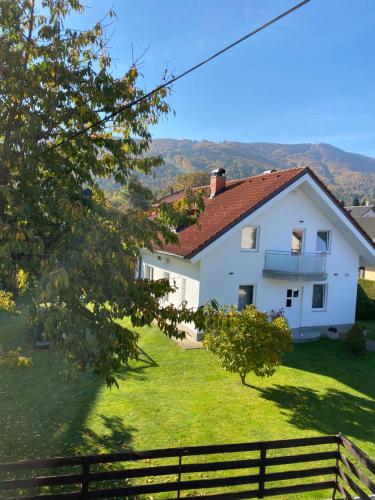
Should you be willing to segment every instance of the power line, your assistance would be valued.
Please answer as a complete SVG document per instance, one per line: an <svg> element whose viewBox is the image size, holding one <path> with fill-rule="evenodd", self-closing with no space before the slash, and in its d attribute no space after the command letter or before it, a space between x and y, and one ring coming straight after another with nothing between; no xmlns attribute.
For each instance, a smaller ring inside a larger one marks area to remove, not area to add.
<svg viewBox="0 0 375 500"><path fill-rule="evenodd" d="M226 52L246 40L272 25L310 2L312 0L304 0L288 10L273 18L264 24L240 38L234 42L220 50L204 60L158 86L149 92L134 100L122 106L108 115L86 127L72 134L65 139L47 148L34 156L36 158L61 146L66 144L77 137L112 119L126 110L148 98L162 89L169 86L184 77Z"/></svg>

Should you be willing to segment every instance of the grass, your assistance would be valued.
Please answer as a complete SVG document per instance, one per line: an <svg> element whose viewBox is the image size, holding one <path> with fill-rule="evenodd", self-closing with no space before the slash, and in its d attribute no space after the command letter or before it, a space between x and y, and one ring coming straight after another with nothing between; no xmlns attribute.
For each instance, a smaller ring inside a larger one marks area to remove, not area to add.
<svg viewBox="0 0 375 500"><path fill-rule="evenodd" d="M370 455L375 456L375 385L373 379L375 368L375 355L369 352L357 357L349 355L343 342L324 339L314 343L294 346L293 351L286 356L284 364L271 379L260 379L250 375L248 382L257 388L241 386L238 376L224 372L213 355L203 350L183 350L153 327L141 330L142 360L119 374L120 389L109 389L90 373L83 374L77 382L66 382L60 353L52 351L33 351L27 336L24 318L0 319L0 346L8 349L22 344L24 352L32 357L33 367L26 369L0 369L0 462L24 458L115 451L129 447L137 450L187 445L210 444L303 437L342 432L352 439ZM306 498L321 498L319 493Z"/></svg>

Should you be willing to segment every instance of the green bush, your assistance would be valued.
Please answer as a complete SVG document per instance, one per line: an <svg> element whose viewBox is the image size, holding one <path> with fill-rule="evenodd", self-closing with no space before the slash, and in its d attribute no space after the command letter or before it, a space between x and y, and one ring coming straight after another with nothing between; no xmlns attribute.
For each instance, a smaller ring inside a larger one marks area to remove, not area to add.
<svg viewBox="0 0 375 500"><path fill-rule="evenodd" d="M223 368L227 371L239 374L242 384L246 384L246 375L251 372L260 377L267 377L273 375L277 367L281 364L284 353L291 349L291 331L285 318L276 312L271 319L266 313L257 310L254 305L249 305L239 312L234 306L230 309L223 307L216 310L208 307L209 313L206 320L204 345L219 357Z"/></svg>
<svg viewBox="0 0 375 500"><path fill-rule="evenodd" d="M32 366L32 360L28 357L23 355L22 352L21 347L17 347L14 351L10 350L5 352L0 352L0 367L9 368L14 368L18 367L25 368Z"/></svg>
<svg viewBox="0 0 375 500"><path fill-rule="evenodd" d="M345 339L349 349L353 354L360 354L366 350L366 340L363 327L359 323L355 323L350 330Z"/></svg>
<svg viewBox="0 0 375 500"><path fill-rule="evenodd" d="M375 304L370 295L371 289L368 283L375 283L375 282L370 282L370 280L359 280L357 292L356 317L357 320L368 320L375 319Z"/></svg>
<svg viewBox="0 0 375 500"><path fill-rule="evenodd" d="M370 300L375 301L375 281L373 280L363 279L359 279L359 284L367 296Z"/></svg>

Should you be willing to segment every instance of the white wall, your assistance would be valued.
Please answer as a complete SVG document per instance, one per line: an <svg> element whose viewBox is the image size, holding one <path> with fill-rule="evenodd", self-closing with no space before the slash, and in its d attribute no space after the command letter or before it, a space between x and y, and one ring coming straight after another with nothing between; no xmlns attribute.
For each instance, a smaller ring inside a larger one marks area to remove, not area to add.
<svg viewBox="0 0 375 500"><path fill-rule="evenodd" d="M354 322L359 256L355 250L318 207L309 200L299 187L274 203L257 216L253 215L247 218L220 240L219 244L208 246L209 251L202 255L201 270L200 304L203 304L213 297L223 304L237 303L239 285L256 284L255 304L259 310L267 310L285 308L286 302L286 288L303 287L301 323L301 327L336 324L348 324ZM315 252L317 230L332 230L331 254L327 255L326 270L328 274L328 285L327 306L325 311L313 311L312 306L312 292L313 282L286 281L262 277L265 250L291 251L291 237L293 228L305 228L305 252ZM240 250L241 226L255 225L260 227L259 248L257 252Z"/></svg>
<svg viewBox="0 0 375 500"><path fill-rule="evenodd" d="M197 308L199 304L200 284L199 286L200 263L193 264L189 261L184 259L160 253L153 253L142 251L142 277L144 277L144 265L147 264L154 267L154 280L162 279L165 271L170 273L170 282L173 286L175 282L178 289L175 293L169 295L168 302L177 307L181 304L181 284L182 278L185 278L186 284L185 299L189 308Z"/></svg>

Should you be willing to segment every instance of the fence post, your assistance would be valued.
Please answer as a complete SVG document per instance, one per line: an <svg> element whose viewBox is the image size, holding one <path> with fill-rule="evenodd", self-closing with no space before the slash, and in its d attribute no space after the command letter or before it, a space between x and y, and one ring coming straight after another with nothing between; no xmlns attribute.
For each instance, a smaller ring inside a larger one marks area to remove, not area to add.
<svg viewBox="0 0 375 500"><path fill-rule="evenodd" d="M265 481L266 459L266 447L265 443L261 443L260 448L260 460L259 477L259 481L258 498L264 498Z"/></svg>
<svg viewBox="0 0 375 500"><path fill-rule="evenodd" d="M336 493L338 489L339 473L339 463L340 443L340 438L338 435L337 440L337 448L336 467L335 482L335 486L333 490L332 499L333 500L335 500L336 497Z"/></svg>
<svg viewBox="0 0 375 500"><path fill-rule="evenodd" d="M82 464L82 470L83 476L82 483L81 496L84 500L89 498L89 481L90 469L90 465L88 457L83 457Z"/></svg>
<svg viewBox="0 0 375 500"><path fill-rule="evenodd" d="M181 476L181 472L182 458L181 449L179 452L178 470L178 486L177 497L179 500L180 496L180 490Z"/></svg>

